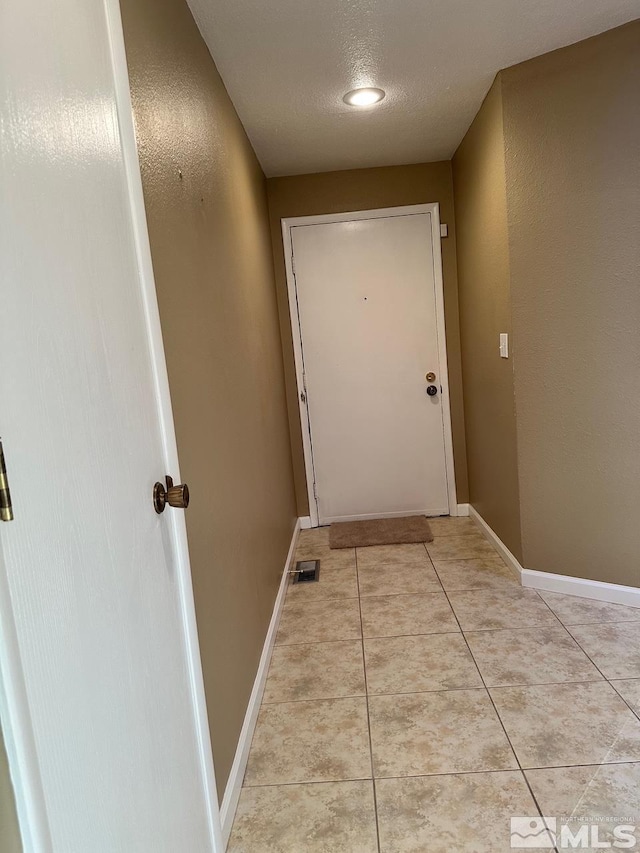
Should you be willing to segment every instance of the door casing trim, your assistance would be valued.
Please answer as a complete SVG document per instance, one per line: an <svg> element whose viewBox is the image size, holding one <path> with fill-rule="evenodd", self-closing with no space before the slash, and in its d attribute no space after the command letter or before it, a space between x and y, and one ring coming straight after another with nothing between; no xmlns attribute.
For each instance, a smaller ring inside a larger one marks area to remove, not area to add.
<svg viewBox="0 0 640 853"><path fill-rule="evenodd" d="M281 222L296 376L299 413L302 435L307 489L311 527L319 526L318 509L314 491L313 459L308 409L303 394L304 390L302 337L293 260L292 228L297 226L333 223L430 213L432 237L437 340L443 421L443 431L449 514L456 517L458 508L455 476L446 341L439 202L414 205L346 212L337 214L328 214L283 218Z"/></svg>

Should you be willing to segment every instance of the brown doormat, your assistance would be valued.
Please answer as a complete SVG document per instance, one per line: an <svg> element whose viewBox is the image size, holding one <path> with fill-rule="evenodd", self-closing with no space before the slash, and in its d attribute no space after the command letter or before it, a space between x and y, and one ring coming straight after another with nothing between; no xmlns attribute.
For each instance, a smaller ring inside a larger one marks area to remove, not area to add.
<svg viewBox="0 0 640 853"><path fill-rule="evenodd" d="M420 543L434 541L426 516L408 516L406 517L377 519L358 521L334 523L330 525L329 538L330 549L335 549L372 546L378 545Z"/></svg>

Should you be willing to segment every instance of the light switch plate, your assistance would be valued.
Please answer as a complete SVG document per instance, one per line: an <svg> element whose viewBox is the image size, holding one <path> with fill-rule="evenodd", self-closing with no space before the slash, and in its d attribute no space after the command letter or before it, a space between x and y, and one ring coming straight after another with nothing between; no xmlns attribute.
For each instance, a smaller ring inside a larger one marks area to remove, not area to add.
<svg viewBox="0 0 640 853"><path fill-rule="evenodd" d="M509 358L509 348L508 333L500 333L499 338L499 347L500 357L505 358Z"/></svg>

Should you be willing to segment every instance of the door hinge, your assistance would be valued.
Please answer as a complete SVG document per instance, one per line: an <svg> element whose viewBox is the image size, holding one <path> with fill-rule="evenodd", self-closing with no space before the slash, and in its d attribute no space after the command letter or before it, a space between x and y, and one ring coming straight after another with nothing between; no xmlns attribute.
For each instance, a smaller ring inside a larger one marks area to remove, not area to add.
<svg viewBox="0 0 640 853"><path fill-rule="evenodd" d="M314 497L317 503L318 499L317 485L314 481L313 485L313 489Z"/></svg>
<svg viewBox="0 0 640 853"><path fill-rule="evenodd" d="M294 275L296 271L295 258L294 254L292 253L291 257L291 261L292 271Z"/></svg>
<svg viewBox="0 0 640 853"><path fill-rule="evenodd" d="M0 439L0 521L10 522L14 519L11 497L7 475L2 443Z"/></svg>
<svg viewBox="0 0 640 853"><path fill-rule="evenodd" d="M306 404L307 399L305 391L303 390L300 395L300 398L302 402Z"/></svg>

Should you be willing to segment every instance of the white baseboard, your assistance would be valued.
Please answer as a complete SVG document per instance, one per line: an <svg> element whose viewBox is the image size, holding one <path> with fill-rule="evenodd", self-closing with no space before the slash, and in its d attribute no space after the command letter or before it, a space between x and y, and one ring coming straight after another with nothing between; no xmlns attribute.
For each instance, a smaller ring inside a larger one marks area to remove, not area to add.
<svg viewBox="0 0 640 853"><path fill-rule="evenodd" d="M524 568L487 523L471 505L468 512L483 534L499 552L505 561L519 576L523 587L630 606L640 608L640 588L563 575Z"/></svg>
<svg viewBox="0 0 640 853"><path fill-rule="evenodd" d="M456 511L456 517L468 517L470 513L470 505L467 503L463 503L461 504L457 504Z"/></svg>
<svg viewBox="0 0 640 853"><path fill-rule="evenodd" d="M298 519L294 529L278 593L274 605L272 616L266 636L257 672L239 739L238 744L220 810L223 840L226 849L231 831L240 795L251 744L263 695L271 658L287 588L288 574L295 552L299 534L303 519Z"/></svg>
<svg viewBox="0 0 640 853"><path fill-rule="evenodd" d="M522 583L524 587L588 598L600 601L640 608L640 592L639 588L556 574L527 569L523 569L522 576Z"/></svg>
<svg viewBox="0 0 640 853"><path fill-rule="evenodd" d="M306 517L300 517L299 519L300 529L303 530L312 529L312 521L310 516Z"/></svg>
<svg viewBox="0 0 640 853"><path fill-rule="evenodd" d="M469 505L469 516L471 517L485 537L495 547L509 567L510 566L522 581L522 576L523 568L517 559L472 505Z"/></svg>

